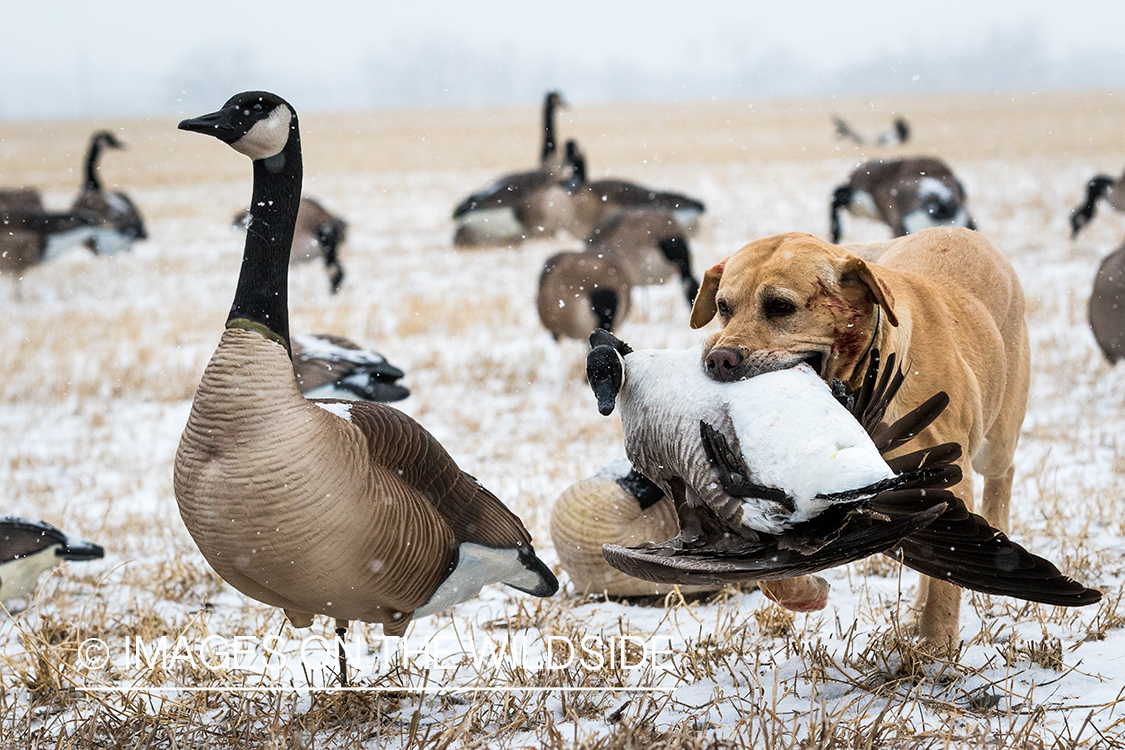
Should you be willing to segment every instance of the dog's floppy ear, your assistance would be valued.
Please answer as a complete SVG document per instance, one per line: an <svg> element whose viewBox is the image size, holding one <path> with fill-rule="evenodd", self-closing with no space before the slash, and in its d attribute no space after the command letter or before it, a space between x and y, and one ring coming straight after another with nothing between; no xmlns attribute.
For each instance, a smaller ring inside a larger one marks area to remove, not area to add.
<svg viewBox="0 0 1125 750"><path fill-rule="evenodd" d="M841 268L841 285L856 283L866 286L876 302L883 310L892 326L898 326L898 320L894 310L894 299L890 290L863 259L857 256L848 256Z"/></svg>
<svg viewBox="0 0 1125 750"><path fill-rule="evenodd" d="M703 327L714 317L717 311L715 298L719 284L726 262L725 260L706 271L694 301L690 319L690 328L697 329Z"/></svg>

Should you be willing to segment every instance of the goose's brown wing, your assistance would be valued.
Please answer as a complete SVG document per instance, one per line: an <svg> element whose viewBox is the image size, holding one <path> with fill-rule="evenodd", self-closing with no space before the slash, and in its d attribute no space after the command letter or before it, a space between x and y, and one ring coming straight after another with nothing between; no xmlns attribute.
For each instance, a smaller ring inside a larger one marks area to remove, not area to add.
<svg viewBox="0 0 1125 750"><path fill-rule="evenodd" d="M33 554L56 544L66 545L67 537L58 529L43 522L34 522L12 517L0 518L0 563L6 562Z"/></svg>
<svg viewBox="0 0 1125 750"><path fill-rule="evenodd" d="M372 460L399 474L404 482L419 492L437 511L449 527L458 542L470 542L493 548L531 548L531 537L519 518L472 476L462 471L434 437L410 417L392 408L369 402L343 402L351 405L351 421L368 435Z"/></svg>

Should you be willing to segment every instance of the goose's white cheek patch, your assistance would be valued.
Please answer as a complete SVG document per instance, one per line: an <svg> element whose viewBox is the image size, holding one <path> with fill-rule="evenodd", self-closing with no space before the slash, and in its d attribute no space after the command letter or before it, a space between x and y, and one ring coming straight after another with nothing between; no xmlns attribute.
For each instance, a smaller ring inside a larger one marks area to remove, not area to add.
<svg viewBox="0 0 1125 750"><path fill-rule="evenodd" d="M255 160L265 159L276 155L283 150L288 140L292 115L288 107L281 105L272 111L267 118L258 122L243 136L231 145L235 150Z"/></svg>

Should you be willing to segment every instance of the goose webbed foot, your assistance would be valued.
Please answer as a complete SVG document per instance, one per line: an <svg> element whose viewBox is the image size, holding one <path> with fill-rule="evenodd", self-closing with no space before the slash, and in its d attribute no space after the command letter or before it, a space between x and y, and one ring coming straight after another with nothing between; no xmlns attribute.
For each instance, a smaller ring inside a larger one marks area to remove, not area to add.
<svg viewBox="0 0 1125 750"><path fill-rule="evenodd" d="M701 419L700 429L703 446L709 460L718 473L720 484L725 492L733 497L763 499L777 503L790 512L796 510L792 500L784 491L752 482L749 477L751 472L740 455L733 450L724 436Z"/></svg>

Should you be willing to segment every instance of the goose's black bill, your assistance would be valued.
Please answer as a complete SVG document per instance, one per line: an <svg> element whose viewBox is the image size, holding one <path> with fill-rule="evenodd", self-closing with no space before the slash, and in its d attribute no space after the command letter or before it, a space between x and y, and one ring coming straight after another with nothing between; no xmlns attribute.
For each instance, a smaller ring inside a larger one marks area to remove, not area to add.
<svg viewBox="0 0 1125 750"><path fill-rule="evenodd" d="M235 118L239 107L229 106L215 112L184 120L179 123L178 129L188 131L201 133L213 136L228 144L234 143L246 132L237 125Z"/></svg>

